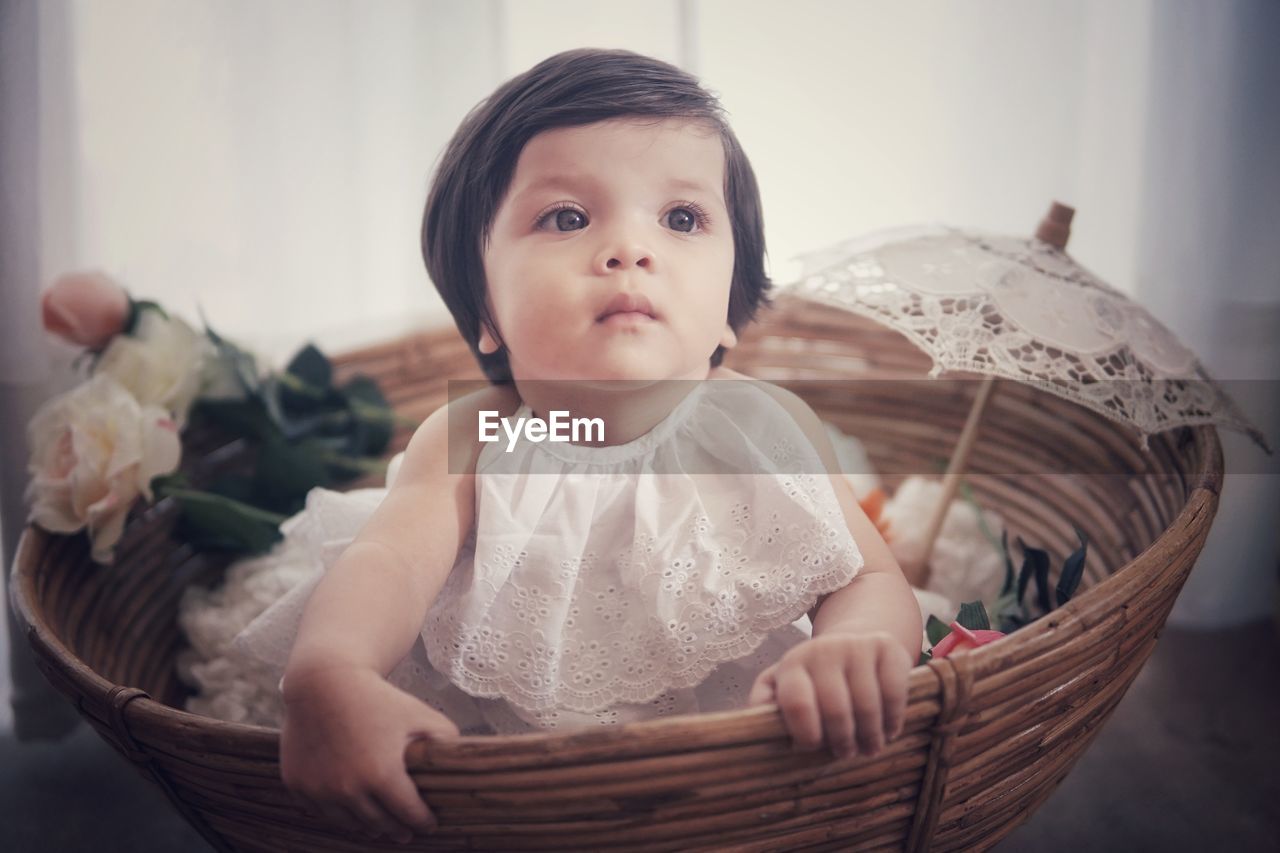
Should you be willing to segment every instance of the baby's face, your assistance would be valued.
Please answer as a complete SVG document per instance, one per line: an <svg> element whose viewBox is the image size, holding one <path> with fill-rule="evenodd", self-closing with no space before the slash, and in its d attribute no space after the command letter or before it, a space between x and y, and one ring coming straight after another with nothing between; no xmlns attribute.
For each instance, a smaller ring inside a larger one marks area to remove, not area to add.
<svg viewBox="0 0 1280 853"><path fill-rule="evenodd" d="M732 230L724 198L724 153L719 135L704 126L676 120L657 122L629 118L543 132L530 140L521 153L509 190L496 216L484 258L490 312L506 345L515 379L577 379L581 380L703 378L717 345L737 342L726 321L734 257ZM497 346L482 329L481 351L491 351Z"/></svg>

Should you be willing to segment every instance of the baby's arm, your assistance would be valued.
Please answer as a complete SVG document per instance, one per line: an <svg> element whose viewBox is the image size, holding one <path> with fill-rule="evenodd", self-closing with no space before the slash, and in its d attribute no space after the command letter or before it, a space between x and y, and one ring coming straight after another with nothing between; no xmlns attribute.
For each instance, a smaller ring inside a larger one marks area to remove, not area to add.
<svg viewBox="0 0 1280 853"><path fill-rule="evenodd" d="M902 571L879 532L859 506L847 479L840 473L835 454L819 419L803 401L789 392L768 386L804 431L823 460L850 531L864 559L864 566L848 585L820 599L815 609L813 638L791 649L780 661L760 674L752 690L749 704L777 703L797 747L816 750L824 742L838 757L853 755L855 739L863 754L875 754L902 730L907 696L907 676L919 655L921 628L918 605Z"/></svg>
<svg viewBox="0 0 1280 853"><path fill-rule="evenodd" d="M389 684L384 677L416 642L426 614L452 568L460 544L473 522L475 435L464 431L465 417L450 418L450 408L466 409L471 398L438 410L420 426L410 442L393 487L359 535L318 584L307 605L283 678L285 717L281 738L282 776L287 787L307 805L339 823L406 840L412 828L428 830L435 822L404 767L405 746L417 737L457 735L454 724L426 704ZM503 409L486 390L484 407Z"/></svg>

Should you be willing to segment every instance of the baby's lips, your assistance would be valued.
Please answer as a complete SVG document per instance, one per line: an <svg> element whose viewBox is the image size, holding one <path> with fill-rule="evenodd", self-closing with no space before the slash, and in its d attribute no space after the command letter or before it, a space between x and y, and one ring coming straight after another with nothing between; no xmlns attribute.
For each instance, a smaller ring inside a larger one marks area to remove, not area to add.
<svg viewBox="0 0 1280 853"><path fill-rule="evenodd" d="M968 629L957 621L953 621L950 626L952 631L932 648L932 657L937 658L946 657L954 651L972 649L985 645L1005 636L1002 632L983 629Z"/></svg>
<svg viewBox="0 0 1280 853"><path fill-rule="evenodd" d="M658 315L647 296L641 293L629 292L620 292L613 297L604 307L597 317L597 321L602 321L614 313L627 313L634 312L648 315L652 319L658 319Z"/></svg>

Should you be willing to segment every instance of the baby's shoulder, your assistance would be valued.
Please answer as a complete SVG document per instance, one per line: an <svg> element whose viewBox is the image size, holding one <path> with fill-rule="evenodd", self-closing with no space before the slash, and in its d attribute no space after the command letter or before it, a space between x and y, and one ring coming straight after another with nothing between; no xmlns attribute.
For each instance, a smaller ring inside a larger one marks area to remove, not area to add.
<svg viewBox="0 0 1280 853"><path fill-rule="evenodd" d="M826 429L819 417L805 400L792 391L769 382L751 377L723 367L718 367L713 369L708 378L712 380L742 380L750 382L755 389L765 394L780 406L785 413L791 418L818 452L829 468L835 457Z"/></svg>
<svg viewBox="0 0 1280 853"><path fill-rule="evenodd" d="M497 411L501 418L514 414L521 401L513 386L488 386L450 401L438 408L419 425L410 441L405 454L405 466L413 463L415 468L442 468L447 459L447 472L454 474L473 474L480 449L478 422L481 411Z"/></svg>
<svg viewBox="0 0 1280 853"><path fill-rule="evenodd" d="M797 423L807 434L812 428L822 432L821 422L810 406L800 397L792 391L769 382L751 377L723 367L717 367L712 370L708 377L709 380L739 380L749 382L756 389L766 394L781 406Z"/></svg>

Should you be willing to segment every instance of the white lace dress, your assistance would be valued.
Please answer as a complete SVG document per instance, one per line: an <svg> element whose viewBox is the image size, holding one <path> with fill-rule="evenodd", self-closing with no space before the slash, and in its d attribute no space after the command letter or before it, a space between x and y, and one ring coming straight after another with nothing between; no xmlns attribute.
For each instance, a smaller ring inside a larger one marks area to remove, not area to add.
<svg viewBox="0 0 1280 853"><path fill-rule="evenodd" d="M807 613L820 595L846 586L863 563L815 450L783 408L754 382L721 380L702 383L650 432L631 442L609 447L521 442L509 453L504 442L485 445L476 464L476 522L410 653L388 674L391 682L439 709L467 733L510 733L626 722L674 714L742 708L756 675L811 632ZM285 525L287 552L306 554L316 569L235 637L235 647L282 673L306 603L316 584L375 509L386 491L373 488L345 494L318 489L310 494L305 510ZM525 405L513 417L530 416Z"/></svg>

